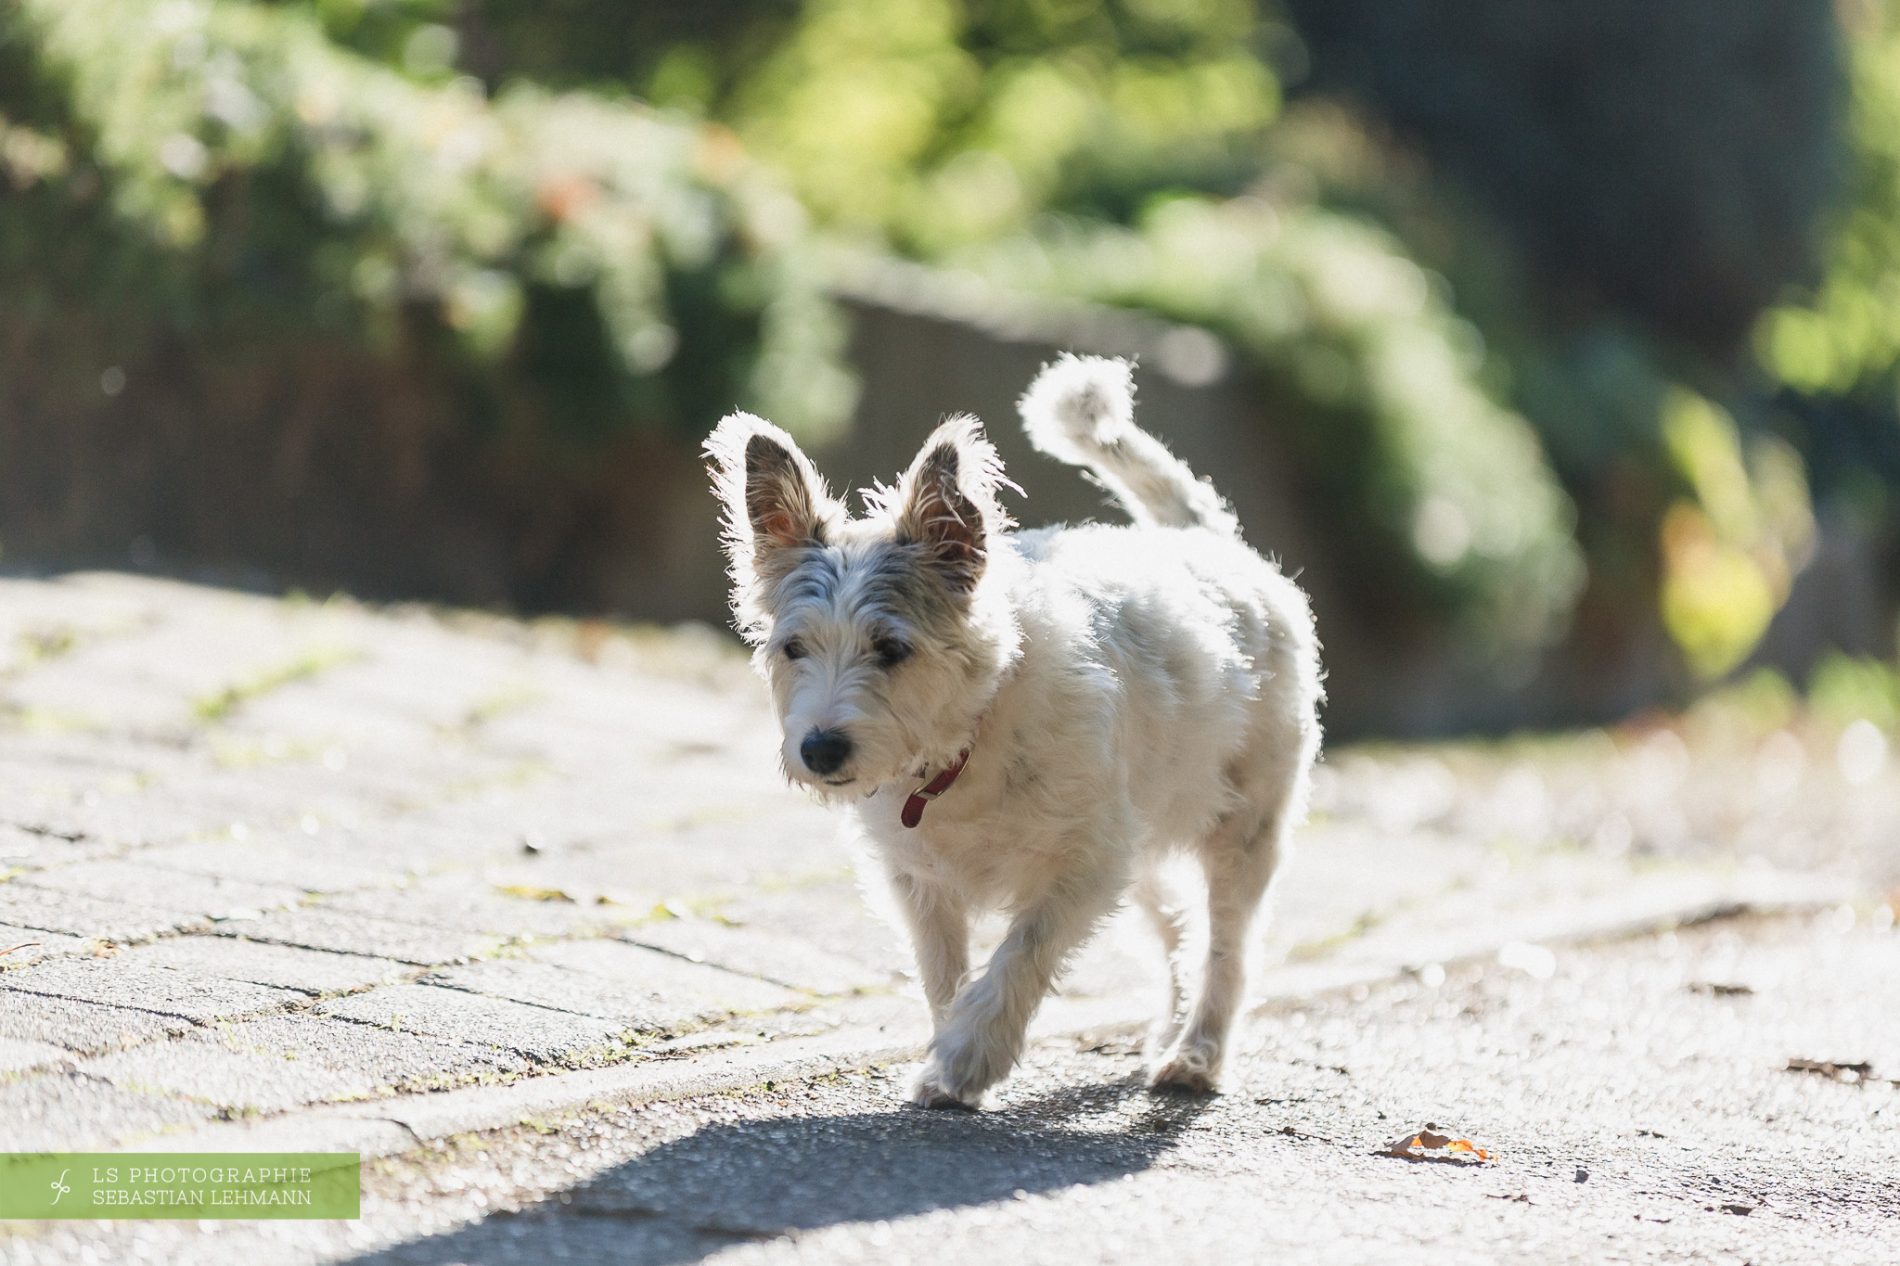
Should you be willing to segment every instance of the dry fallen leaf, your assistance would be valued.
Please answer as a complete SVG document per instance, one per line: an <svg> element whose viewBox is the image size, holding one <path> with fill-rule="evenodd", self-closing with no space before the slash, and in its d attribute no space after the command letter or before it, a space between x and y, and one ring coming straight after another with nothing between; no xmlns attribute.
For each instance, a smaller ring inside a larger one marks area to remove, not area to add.
<svg viewBox="0 0 1900 1266"><path fill-rule="evenodd" d="M1413 1162L1464 1163L1486 1163L1494 1159L1491 1152L1478 1146L1468 1139L1452 1137L1435 1131L1430 1122L1424 1128L1401 1137L1388 1146L1384 1154Z"/></svg>

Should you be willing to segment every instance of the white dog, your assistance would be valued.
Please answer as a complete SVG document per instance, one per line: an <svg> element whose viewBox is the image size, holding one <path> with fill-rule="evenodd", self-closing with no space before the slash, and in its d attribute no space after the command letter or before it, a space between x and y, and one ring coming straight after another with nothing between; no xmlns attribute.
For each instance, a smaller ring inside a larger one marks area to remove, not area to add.
<svg viewBox="0 0 1900 1266"><path fill-rule="evenodd" d="M1321 671L1310 608L1298 587L1241 541L1236 519L1221 497L1133 421L1132 373L1123 361L1066 357L1045 368L1019 403L1030 439L1043 452L1088 469L1127 508L1134 525L1062 527L1016 534L996 495L1006 479L975 418L955 417L938 426L896 487L865 492L866 515L852 519L786 433L747 413L727 416L707 441L731 560L735 619L777 701L785 773L824 798L852 804L883 863L913 940L935 1031L912 1100L927 1106L972 1105L1020 1059L1028 1023L1068 958L1129 892L1152 919L1168 952L1172 1006L1154 1034L1153 1084L1212 1091L1242 992L1247 928L1304 807L1320 733ZM1197 997L1186 1007L1176 962L1184 918L1162 890L1156 867L1173 851L1197 858L1208 880L1207 958ZM969 922L982 909L1006 910L1009 929L980 974L969 973Z"/></svg>

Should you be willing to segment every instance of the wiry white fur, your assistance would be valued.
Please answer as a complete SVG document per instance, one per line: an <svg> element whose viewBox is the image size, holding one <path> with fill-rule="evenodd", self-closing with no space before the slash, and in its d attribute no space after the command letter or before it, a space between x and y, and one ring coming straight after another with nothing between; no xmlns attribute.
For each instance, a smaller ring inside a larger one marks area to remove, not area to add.
<svg viewBox="0 0 1900 1266"><path fill-rule="evenodd" d="M1174 1004L1156 1029L1155 1083L1208 1091L1214 1086L1240 996L1246 932L1304 806L1319 739L1320 666L1310 611L1298 587L1245 545L1220 497L1132 423L1132 393L1125 364L1067 358L1046 370L1023 399L1025 418L1038 445L1089 466L1146 526L1086 526L1010 534L997 498L1001 469L972 419L939 427L897 487L871 497L868 517L824 524L823 540L780 555L775 576L758 577L734 550L735 586L758 605L757 660L779 703L788 775L853 807L886 872L914 942L935 1033L912 1098L927 1105L973 1104L1017 1062L1030 1018L1070 956L1127 893L1152 916L1170 954L1180 945L1181 913L1158 879L1158 864L1175 851L1195 857L1208 879L1208 959L1190 1006L1172 981ZM853 756L830 782L799 766L799 740L814 726L852 735ZM911 831L898 818L907 796L967 746L968 766ZM985 908L1008 911L1009 931L979 973L969 971L969 922ZM733 438L714 440L728 524L748 528L745 487L731 490ZM915 649L901 664L881 666L874 648L898 635Z"/></svg>
<svg viewBox="0 0 1900 1266"><path fill-rule="evenodd" d="M901 515L907 503L918 497L918 486L932 454L947 446L965 458L956 482L981 514L985 531L996 536L1014 527L1014 521L999 499L1002 489L1021 491L1005 474L999 453L983 434L979 419L968 413L949 416L936 427L895 487L878 484L861 494L870 510L894 518Z"/></svg>
<svg viewBox="0 0 1900 1266"><path fill-rule="evenodd" d="M1042 370L1018 403L1031 444L1046 454L1087 470L1115 496L1137 524L1203 528L1237 536L1240 528L1232 510L1208 482L1199 479L1158 440L1135 426L1132 366L1126 360L1065 354Z"/></svg>
<svg viewBox="0 0 1900 1266"><path fill-rule="evenodd" d="M750 643L758 644L770 622L763 582L778 568L761 564L761 551L772 552L774 543L756 538L746 502L746 450L754 438L763 438L790 457L785 474L789 482L801 483L812 508L811 527L819 538L836 529L845 517L844 509L830 496L822 478L788 433L751 413L734 412L721 421L702 447L712 472L714 491L721 504L721 540L728 557L735 627Z"/></svg>

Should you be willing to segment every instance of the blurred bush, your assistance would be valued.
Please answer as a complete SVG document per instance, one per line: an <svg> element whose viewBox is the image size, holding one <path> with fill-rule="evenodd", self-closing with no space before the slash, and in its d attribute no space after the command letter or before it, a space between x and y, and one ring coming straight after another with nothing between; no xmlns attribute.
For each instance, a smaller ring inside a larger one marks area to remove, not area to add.
<svg viewBox="0 0 1900 1266"><path fill-rule="evenodd" d="M1836 655L1825 659L1816 667L1809 684L1811 700L1818 715L1839 726L1849 725L1858 720L1867 720L1890 731L1900 733L1900 671L1894 664Z"/></svg>
<svg viewBox="0 0 1900 1266"><path fill-rule="evenodd" d="M1247 360L1273 426L1288 433L1319 506L1353 516L1331 539L1367 615L1478 666L1516 665L1566 636L1603 660L1666 631L1693 675L1717 675L1744 659L1787 594L1811 534L1800 469L1727 366L1755 314L1810 263L1815 214L1833 185L1837 37L1824 5L1753 0L1735 13L1600 0L1521 21L1492 4L1464 5L1447 25L1433 5L1196 3L1004 4L975 0L807 0L791 24L774 8L772 41L745 42L705 104L792 178L828 227L1010 285L1146 309L1223 332ZM1302 79L1358 108L1285 103L1281 82Z"/></svg>
<svg viewBox="0 0 1900 1266"><path fill-rule="evenodd" d="M1483 381L1536 431L1544 458L1579 509L1575 531L1588 568L1570 639L1603 650L1640 643L1646 623L1669 636L1692 676L1711 677L1726 672L1748 656L1790 590L1814 537L1801 461L1785 440L1766 432L1759 391L1629 312L1600 302L1568 303L1553 299L1543 264L1513 244L1514 228L1489 210L1485 198L1423 164L1392 162L1392 150L1363 115L1308 102L1295 108L1278 134L1277 148L1317 183L1320 200L1387 224L1421 265L1431 271L1485 348Z"/></svg>
<svg viewBox="0 0 1900 1266"><path fill-rule="evenodd" d="M1760 361L1783 387L1781 423L1805 456L1818 493L1856 530L1885 538L1892 553L1900 557L1900 13L1892 5L1873 1L1846 7L1852 24L1850 116L1853 156L1848 200L1832 217L1834 231L1820 285L1768 313L1756 332Z"/></svg>
<svg viewBox="0 0 1900 1266"><path fill-rule="evenodd" d="M516 84L493 94L446 63L454 37L406 2L297 6L217 0L23 0L0 7L0 353L17 371L0 380L0 534L11 557L162 565L306 585L537 608L581 603L674 617L699 613L692 535L703 535L696 447L710 419L740 404L819 437L849 418L854 388L840 357L846 329L826 293L802 208L722 127L663 115L613 96Z"/></svg>
<svg viewBox="0 0 1900 1266"><path fill-rule="evenodd" d="M849 411L850 389L836 358L841 332L813 273L800 206L720 128L678 122L608 99L515 86L491 99L471 80L411 75L339 48L318 24L353 6L326 2L316 10L204 0L25 0L0 11L0 176L8 186L9 222L0 238L0 318L17 322L96 321L110 327L120 356L142 359L137 346L186 335L223 347L227 373L310 336L349 338L378 354L419 354L475 427L531 417L559 444L643 428L697 435L708 417L741 402L804 429L836 425ZM397 60L414 65L414 32L396 42Z"/></svg>
<svg viewBox="0 0 1900 1266"><path fill-rule="evenodd" d="M282 406L287 446L335 414L363 414L362 432L454 438L390 466L485 464L489 489L512 463L511 546L541 559L548 600L597 599L552 562L586 538L664 519L612 488L611 462L671 461L735 402L816 438L836 431L852 405L837 316L823 295L830 244L899 254L1022 290L1147 310L1220 332L1237 352L1265 423L1282 433L1344 586L1393 643L1430 644L1486 684L1568 658L1576 697L1616 709L1615 664L1635 664L1675 686L1743 663L1788 594L1818 534L1809 489L1892 538L1900 483L1900 33L1882 0L1842 5L1856 36L1846 56L1829 0L1589 0L1532 9L1497 0L704 0L688 7L593 0L19 0L0 9L0 177L12 217L0 236L0 341L47 372L8 387L8 427L158 408L125 382L170 384L169 416L234 417ZM0 428L0 465L57 472L59 453ZM1843 174L1851 196L1810 296L1819 230ZM607 510L561 512L584 484Z"/></svg>
<svg viewBox="0 0 1900 1266"><path fill-rule="evenodd" d="M847 231L878 233L898 250L926 256L1022 229L1035 214L1051 206L1110 220L1126 220L1156 188L1239 189L1258 171L1264 133L1280 104L1276 78L1258 53L1265 34L1251 0L1116 0L1105 4L1017 3L997 0L807 0L789 33L736 81L723 110L759 152L792 174L808 204L831 224Z"/></svg>
<svg viewBox="0 0 1900 1266"><path fill-rule="evenodd" d="M1297 38L1250 0L1019 4L988 0L807 0L788 23L780 6L761 6L775 39L737 38L720 72L700 77L702 107L729 122L760 157L787 172L807 205L834 234L927 261L975 271L1004 286L1148 310L1223 332L1245 358L1272 420L1292 441L1316 504L1349 512L1351 526L1336 533L1341 565L1372 621L1446 644L1464 661L1522 660L1564 631L1582 576L1571 507L1525 419L1500 402L1485 380L1483 343L1451 307L1443 280L1420 269L1394 235L1356 211L1323 208L1299 179L1262 182L1264 173L1300 177L1298 164L1275 159L1272 136L1283 105L1275 60L1297 55ZM646 85L664 92L663 68Z"/></svg>
<svg viewBox="0 0 1900 1266"><path fill-rule="evenodd" d="M1900 360L1900 208L1900 18L1882 5L1867 5L1861 13L1863 28L1851 45L1851 132L1853 159L1848 201L1836 218L1835 239L1824 277L1808 303L1786 306L1770 314L1758 333L1764 362L1789 386L1810 394L1850 394L1889 378Z"/></svg>
<svg viewBox="0 0 1900 1266"><path fill-rule="evenodd" d="M1017 284L1152 311L1219 331L1247 357L1264 397L1269 424L1288 431L1311 501L1352 526L1333 541L1334 561L1350 574L1371 618L1441 625L1464 643L1459 656L1481 662L1544 645L1562 631L1583 577L1570 506L1525 419L1497 403L1481 384L1483 344L1447 305L1442 284L1421 268L1390 235L1362 220L1303 203L1277 206L1262 196L1221 200L1183 195L1157 201L1125 229L1063 219L1030 236L956 257L960 263Z"/></svg>

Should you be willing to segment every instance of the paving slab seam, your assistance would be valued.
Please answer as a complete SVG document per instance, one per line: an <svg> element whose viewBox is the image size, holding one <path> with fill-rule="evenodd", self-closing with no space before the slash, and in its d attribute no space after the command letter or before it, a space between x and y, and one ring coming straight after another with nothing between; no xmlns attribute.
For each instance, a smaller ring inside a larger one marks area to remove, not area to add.
<svg viewBox="0 0 1900 1266"><path fill-rule="evenodd" d="M658 1056L600 1068L524 1075L498 1086L395 1096L359 1104L329 1105L189 1135L185 1144L168 1137L167 1145L242 1148L263 1145L294 1150L305 1144L360 1151L366 1158L406 1151L411 1134L427 1139L506 1128L527 1119L585 1111L595 1105L637 1106L857 1071L920 1057L923 1043L920 1008L906 1006L903 1015L915 1011L919 1032L909 1040L892 1040L888 1028L907 1022L891 1010L892 997L864 1000L883 1023L844 1024L830 1033L699 1051L689 1056ZM1731 891L1632 916L1579 920L1547 932L1541 943L1559 945L1601 943L1733 916L1806 914L1838 904L1832 896ZM1278 973L1292 978L1278 988L1270 974L1252 1016L1304 999L1405 978L1416 971L1422 962L1389 960L1334 965L1331 970ZM1126 999L1071 1000L1052 997L1031 1040L1046 1041L1141 1032L1151 1016L1133 1011ZM1450 967L1492 960L1512 937L1473 941L1458 954L1433 956L1429 961ZM676 1071L690 1057L692 1068Z"/></svg>
<svg viewBox="0 0 1900 1266"><path fill-rule="evenodd" d="M87 1006L106 1007L183 1023L198 1029L209 1027L207 1022L173 1011L166 1011L123 1003L104 1002L96 999L41 989L32 989L10 984L0 989L0 993L15 992L33 996L83 1004ZM209 1023L250 1019L279 1013L285 1008L277 1007L264 1010L236 1013L228 1017L221 1017ZM127 1049L146 1043L134 1043L114 1050ZM175 1040L170 1038L158 1038L153 1041Z"/></svg>
<svg viewBox="0 0 1900 1266"><path fill-rule="evenodd" d="M127 1004L106 1002L7 982L7 975L30 976L31 965L0 972L0 996L9 991L156 1016L190 1025L184 1033L160 1034L112 1048L114 1052L155 1048L187 1042L189 1033L212 1030L223 1024L281 1015L307 1014L324 1003L369 993L394 983L428 983L475 997L487 997L479 991L444 981L428 982L445 964L426 965L410 964L395 980L374 982L346 989L326 991L282 986L303 996L269 1009L236 1013L207 1020ZM779 986L805 995L799 1006L753 1011L730 1011L699 1024L672 1026L667 1036L674 1038L705 1033L724 1025L751 1019L802 1014L818 1006L852 997L875 996L875 991L855 990L847 994L828 994L784 984ZM516 944L540 944L612 938L607 934L575 934L557 936L531 935L501 943L502 951ZM112 942L116 944L141 945L193 937L227 935L244 941L251 938L205 931L175 931L137 942ZM377 1021L328 1013L325 1018L373 1028L389 1027ZM716 964L695 963L715 967L737 977L776 984L780 982ZM573 1009L526 1001L521 1004L563 1015L587 1015ZM323 952L362 958L382 957L355 951L326 948ZM690 957L669 951L655 950L682 961L693 962ZM48 957L81 956L78 948ZM480 1048L480 1044L449 1036L450 1040ZM258 944L291 944L295 943L258 940Z"/></svg>
<svg viewBox="0 0 1900 1266"><path fill-rule="evenodd" d="M790 986L735 970L720 968L733 976L773 984L803 995L797 1005L772 1008L723 1012L717 1020L701 1025L675 1023L668 1026L668 1036L677 1037L703 1032L718 1025L747 1019L804 1014L816 1007L857 995L853 994L823 994L796 986ZM429 979L436 969L426 969L410 981L479 998L493 998L498 996L467 985L444 979ZM616 1018L574 1008L520 998L510 998L517 1004L561 1015L608 1020ZM359 995L384 986L378 983L350 992ZM681 961L694 962L688 957L670 954ZM694 963L695 966L716 967L710 963Z"/></svg>
<svg viewBox="0 0 1900 1266"><path fill-rule="evenodd" d="M795 982L731 966L660 945L630 937L621 932L609 932L596 939L611 939L659 954L669 958L696 966L710 968L725 974L756 982L768 984L806 995L817 1003L838 995L827 995Z"/></svg>

